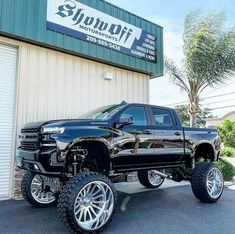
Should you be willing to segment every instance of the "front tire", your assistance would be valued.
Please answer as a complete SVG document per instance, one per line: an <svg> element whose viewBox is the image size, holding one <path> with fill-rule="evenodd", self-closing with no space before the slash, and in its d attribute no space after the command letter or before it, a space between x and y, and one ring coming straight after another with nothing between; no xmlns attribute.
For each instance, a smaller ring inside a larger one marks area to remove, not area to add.
<svg viewBox="0 0 235 234"><path fill-rule="evenodd" d="M140 183L145 187L151 189L155 189L160 187L164 181L165 179L159 175L157 174L155 170L150 170L148 171L138 171L138 178Z"/></svg>
<svg viewBox="0 0 235 234"><path fill-rule="evenodd" d="M98 233L106 228L111 221L113 215L115 211L117 203L117 194L114 186L108 178L101 174L93 172L85 172L77 175L70 180L65 186L63 190L60 195L58 203L58 213L62 220L64 224L74 232L79 233Z"/></svg>
<svg viewBox="0 0 235 234"><path fill-rule="evenodd" d="M203 202L212 203L218 201L221 196L223 192L224 186L224 182L223 175L221 171L217 166L215 163L205 162L198 164L195 168L193 172L191 182L192 190L196 198Z"/></svg>
<svg viewBox="0 0 235 234"><path fill-rule="evenodd" d="M29 171L27 171L24 175L21 184L21 191L24 199L26 200L32 205L37 208L42 208L49 207L55 205L57 201L56 194L57 192L58 194L60 184L58 179L48 177L40 175L37 174Z"/></svg>

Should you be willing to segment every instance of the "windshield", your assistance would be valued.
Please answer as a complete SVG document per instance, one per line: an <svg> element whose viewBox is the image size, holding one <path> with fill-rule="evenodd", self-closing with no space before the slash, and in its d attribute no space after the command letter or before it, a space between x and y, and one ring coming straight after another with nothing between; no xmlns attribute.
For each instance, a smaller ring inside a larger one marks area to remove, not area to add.
<svg viewBox="0 0 235 234"><path fill-rule="evenodd" d="M111 105L113 106L108 106L102 107L87 113L79 117L79 119L89 119L102 120L106 120L110 118L111 118L111 116L118 112L123 106L117 105Z"/></svg>

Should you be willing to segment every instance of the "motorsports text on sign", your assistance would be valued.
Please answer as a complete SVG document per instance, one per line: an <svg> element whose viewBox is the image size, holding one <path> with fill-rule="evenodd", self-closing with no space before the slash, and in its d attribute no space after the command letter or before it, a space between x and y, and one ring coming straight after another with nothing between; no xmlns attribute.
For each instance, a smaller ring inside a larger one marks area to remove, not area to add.
<svg viewBox="0 0 235 234"><path fill-rule="evenodd" d="M153 35L139 28L113 17L95 9L81 3L76 0L48 0L47 13L47 28L51 30L75 37L95 44L121 52L127 54L150 61L156 62L156 36Z"/></svg>

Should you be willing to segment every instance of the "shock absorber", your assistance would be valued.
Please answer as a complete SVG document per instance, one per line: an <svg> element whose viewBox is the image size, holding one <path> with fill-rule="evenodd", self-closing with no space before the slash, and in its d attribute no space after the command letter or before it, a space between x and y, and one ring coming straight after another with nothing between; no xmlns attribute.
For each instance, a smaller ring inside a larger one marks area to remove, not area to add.
<svg viewBox="0 0 235 234"><path fill-rule="evenodd" d="M77 173L77 164L78 166L77 154L74 154L73 163L72 162L74 175L78 174Z"/></svg>
<svg viewBox="0 0 235 234"><path fill-rule="evenodd" d="M82 149L78 147L77 148L72 150L73 154L73 164L72 162L73 168L73 173L75 176L78 172L78 166L80 166L79 171L80 172L81 172L84 164L85 159L88 154L88 153L87 149Z"/></svg>

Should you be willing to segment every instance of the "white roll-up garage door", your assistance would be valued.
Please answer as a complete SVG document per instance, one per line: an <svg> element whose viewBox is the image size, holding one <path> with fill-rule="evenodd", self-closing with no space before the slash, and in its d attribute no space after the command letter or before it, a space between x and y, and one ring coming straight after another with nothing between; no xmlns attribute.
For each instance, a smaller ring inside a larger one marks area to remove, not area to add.
<svg viewBox="0 0 235 234"><path fill-rule="evenodd" d="M10 179L11 171L12 158L13 148L13 133L14 121L15 99L15 93L16 73L17 53L17 49L0 44L0 199L2 198L9 197L10 189L10 185L11 177Z"/></svg>

